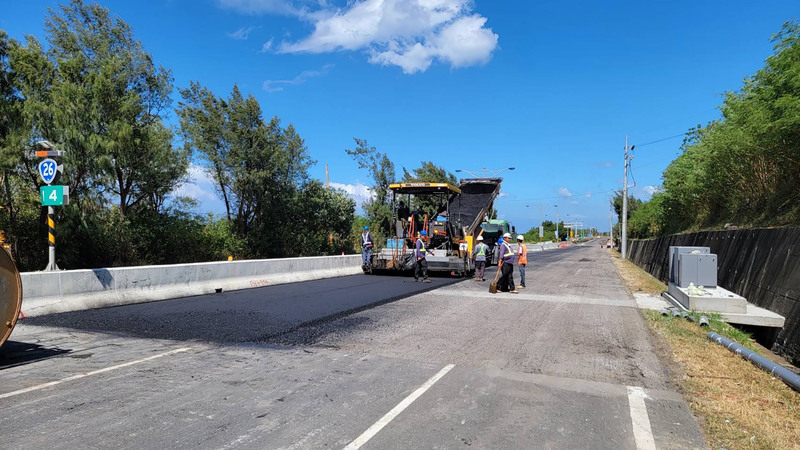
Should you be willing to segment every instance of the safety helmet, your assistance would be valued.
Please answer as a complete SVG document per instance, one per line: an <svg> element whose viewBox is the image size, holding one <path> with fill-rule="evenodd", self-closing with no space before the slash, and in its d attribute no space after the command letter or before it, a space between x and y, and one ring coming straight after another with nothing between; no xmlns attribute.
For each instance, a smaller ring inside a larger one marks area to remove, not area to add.
<svg viewBox="0 0 800 450"><path fill-rule="evenodd" d="M364 230L368 230L369 228L370 227L365 225L364 228Z"/></svg>
<svg viewBox="0 0 800 450"><path fill-rule="evenodd" d="M524 240L524 236L522 235L518 235L517 238L518 241L522 241Z"/></svg>
<svg viewBox="0 0 800 450"><path fill-rule="evenodd" d="M482 241L484 240L483 236L478 236L477 239L478 241Z"/></svg>
<svg viewBox="0 0 800 450"><path fill-rule="evenodd" d="M509 233L505 233L503 236L503 238L511 238L511 234Z"/></svg>
<svg viewBox="0 0 800 450"><path fill-rule="evenodd" d="M420 235L425 236L427 236L427 232L425 230L421 230L423 231L420 231Z"/></svg>

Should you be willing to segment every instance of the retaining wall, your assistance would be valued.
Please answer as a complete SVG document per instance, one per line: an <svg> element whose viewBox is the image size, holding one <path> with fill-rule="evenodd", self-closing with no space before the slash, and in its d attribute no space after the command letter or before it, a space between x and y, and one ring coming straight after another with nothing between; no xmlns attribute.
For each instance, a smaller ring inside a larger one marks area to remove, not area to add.
<svg viewBox="0 0 800 450"><path fill-rule="evenodd" d="M199 295L222 291L260 287L270 285L357 274L361 272L361 255L344 255L319 257L234 261L169 265L22 273L23 294L22 311L25 316L31 316Z"/></svg>
<svg viewBox="0 0 800 450"><path fill-rule="evenodd" d="M778 333L773 349L790 357L796 362L800 361L800 228L782 228L778 229L755 229L701 232L673 235L651 240L631 240L628 244L628 258L658 279L668 282L668 250L670 246L710 246L711 252L718 255L718 285L744 297L750 302L786 317L785 327Z"/></svg>

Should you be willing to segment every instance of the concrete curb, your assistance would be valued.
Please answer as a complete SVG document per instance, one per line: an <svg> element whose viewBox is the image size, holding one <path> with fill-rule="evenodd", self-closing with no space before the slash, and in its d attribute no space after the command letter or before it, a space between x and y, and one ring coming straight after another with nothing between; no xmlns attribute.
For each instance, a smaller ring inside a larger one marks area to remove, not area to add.
<svg viewBox="0 0 800 450"><path fill-rule="evenodd" d="M212 292L244 289L295 282L360 274L361 255L213 262L173 265L145 266L46 272L32 272L22 273L23 295L22 309L24 316L30 317L56 313L137 303L207 294Z"/></svg>

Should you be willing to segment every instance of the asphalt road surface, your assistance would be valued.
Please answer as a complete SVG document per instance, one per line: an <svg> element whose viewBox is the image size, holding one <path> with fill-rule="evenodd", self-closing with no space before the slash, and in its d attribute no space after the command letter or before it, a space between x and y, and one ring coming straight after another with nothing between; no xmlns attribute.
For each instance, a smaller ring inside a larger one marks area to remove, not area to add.
<svg viewBox="0 0 800 450"><path fill-rule="evenodd" d="M362 275L103 309L23 319L0 354L0 429L5 448L361 448L704 448L702 433L683 400L670 383L635 303L617 274L606 250L590 245L529 254L528 287L519 294L488 294L488 283L434 277L432 284L414 283L410 277Z"/></svg>

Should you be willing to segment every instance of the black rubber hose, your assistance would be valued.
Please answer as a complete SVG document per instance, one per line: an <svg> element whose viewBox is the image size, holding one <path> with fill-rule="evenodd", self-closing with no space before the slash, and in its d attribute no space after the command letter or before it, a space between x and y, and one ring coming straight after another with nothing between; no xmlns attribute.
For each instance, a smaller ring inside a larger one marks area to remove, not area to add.
<svg viewBox="0 0 800 450"><path fill-rule="evenodd" d="M739 355L748 360L758 367L783 381L789 386L800 393L800 376L780 365L732 341L713 332L708 332L707 337L725 347L729 350Z"/></svg>

